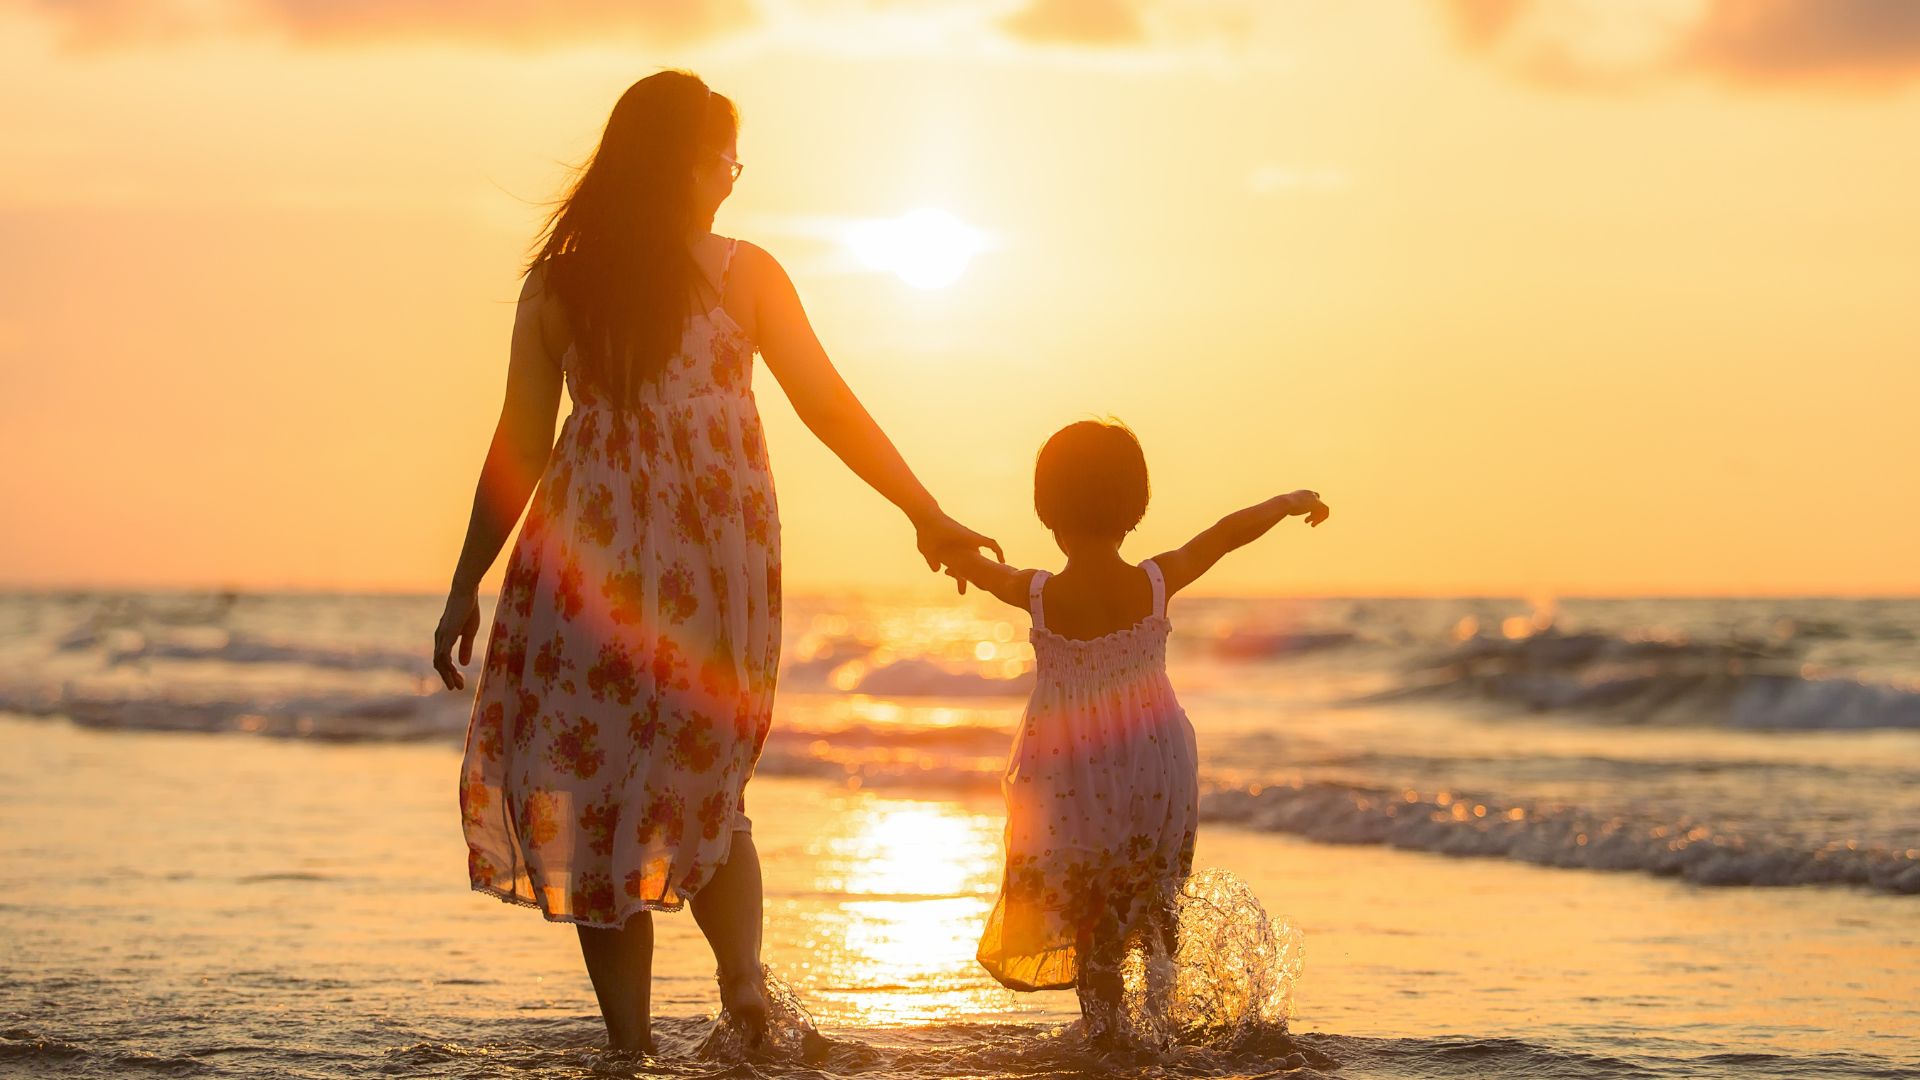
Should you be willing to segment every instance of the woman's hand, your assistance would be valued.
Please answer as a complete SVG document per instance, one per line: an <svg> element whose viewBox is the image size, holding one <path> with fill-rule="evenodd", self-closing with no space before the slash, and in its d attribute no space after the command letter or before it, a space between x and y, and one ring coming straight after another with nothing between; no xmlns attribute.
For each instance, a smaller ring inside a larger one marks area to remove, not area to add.
<svg viewBox="0 0 1920 1080"><path fill-rule="evenodd" d="M916 545L931 570L938 571L950 564L952 556L961 551L977 552L983 548L992 549L997 561L1004 562L1004 554L996 541L968 528L941 512L936 511L916 523ZM967 582L955 574L959 593L965 594Z"/></svg>
<svg viewBox="0 0 1920 1080"><path fill-rule="evenodd" d="M453 662L454 646L459 644L459 664L465 665L471 662L474 640L479 630L480 615L476 588L466 589L457 586L449 593L444 611L434 634L433 665L449 690L464 689L465 679Z"/></svg>

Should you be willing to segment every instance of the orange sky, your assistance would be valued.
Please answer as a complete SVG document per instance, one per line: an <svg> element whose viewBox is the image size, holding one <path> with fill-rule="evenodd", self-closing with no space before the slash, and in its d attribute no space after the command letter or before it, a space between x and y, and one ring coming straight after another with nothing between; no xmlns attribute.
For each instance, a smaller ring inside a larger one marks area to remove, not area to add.
<svg viewBox="0 0 1920 1080"><path fill-rule="evenodd" d="M501 388L517 269L540 214L626 84L664 64L694 68L741 104L744 176L718 227L761 243L789 264L834 359L944 505L1031 565L1059 559L1030 511L1031 458L1052 429L1092 413L1121 416L1145 443L1156 497L1131 553L1143 558L1266 494L1310 485L1335 507L1322 530L1292 527L1221 564L1206 591L1305 594L1918 593L1920 314L1920 21L1859 0L1735 4L1734 0L1167 4L1114 0L570 5L183 0L141 6L0 4L0 445L1 583L439 589L450 573ZM939 584L916 563L903 521L811 440L762 371L792 589ZM848 257L850 225L918 207L942 208L989 235L992 244L951 287L921 291Z"/></svg>

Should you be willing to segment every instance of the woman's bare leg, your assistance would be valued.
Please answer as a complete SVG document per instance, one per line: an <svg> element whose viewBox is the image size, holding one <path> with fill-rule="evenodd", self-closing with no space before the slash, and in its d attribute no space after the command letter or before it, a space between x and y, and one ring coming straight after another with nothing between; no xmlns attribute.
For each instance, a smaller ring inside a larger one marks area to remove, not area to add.
<svg viewBox="0 0 1920 1080"><path fill-rule="evenodd" d="M723 1008L745 1029L750 1043L757 1044L765 1034L767 1015L760 958L763 916L763 889L760 862L751 834L742 830L733 836L729 858L691 900L693 916L712 947L720 974L720 991Z"/></svg>
<svg viewBox="0 0 1920 1080"><path fill-rule="evenodd" d="M577 926L582 952L608 1031L611 1048L620 1050L654 1052L650 1031L650 982L653 945L653 924L650 912L642 911L630 916L622 927L615 929Z"/></svg>

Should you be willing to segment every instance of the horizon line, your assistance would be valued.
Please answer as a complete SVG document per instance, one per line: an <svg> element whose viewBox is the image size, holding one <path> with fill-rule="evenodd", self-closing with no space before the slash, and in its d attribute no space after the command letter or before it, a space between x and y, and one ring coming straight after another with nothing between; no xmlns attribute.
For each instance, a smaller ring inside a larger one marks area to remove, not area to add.
<svg viewBox="0 0 1920 1080"><path fill-rule="evenodd" d="M1250 591L1240 592L1211 590L1183 591L1181 595L1194 599L1245 600L1514 600L1529 601L1548 600L1920 600L1920 585L1883 591L1741 591L1582 591L1536 588L1505 590ZM0 596L71 594L150 594L431 598L445 595L440 590L403 587L209 584L45 583L0 581ZM811 599L835 596L897 594L919 588L912 585L822 583L815 586L784 589L784 597ZM482 588L482 595L498 593L498 586ZM957 595L943 589L945 597L958 600Z"/></svg>

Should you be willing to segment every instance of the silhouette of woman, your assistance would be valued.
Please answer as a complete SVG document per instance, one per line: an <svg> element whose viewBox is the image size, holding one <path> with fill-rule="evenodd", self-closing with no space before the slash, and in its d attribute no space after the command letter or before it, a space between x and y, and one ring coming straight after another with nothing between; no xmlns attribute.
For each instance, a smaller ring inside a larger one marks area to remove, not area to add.
<svg viewBox="0 0 1920 1080"><path fill-rule="evenodd" d="M435 665L449 689L461 689L479 625L478 586L529 499L532 505L508 561L469 725L459 794L473 887L574 925L614 1048L650 1050L651 912L690 906L717 959L722 1005L757 1042L767 1023L760 958L762 879L743 794L768 731L780 645L779 529L768 459L749 379L757 350L810 430L914 524L919 550L936 571L960 553L998 545L947 517L833 368L782 266L757 246L711 233L712 218L740 173L735 106L692 74L667 70L636 82L615 105L596 152L549 220L518 300L503 410L479 480L465 542L435 639ZM552 435L563 382L575 404L556 441Z"/></svg>

